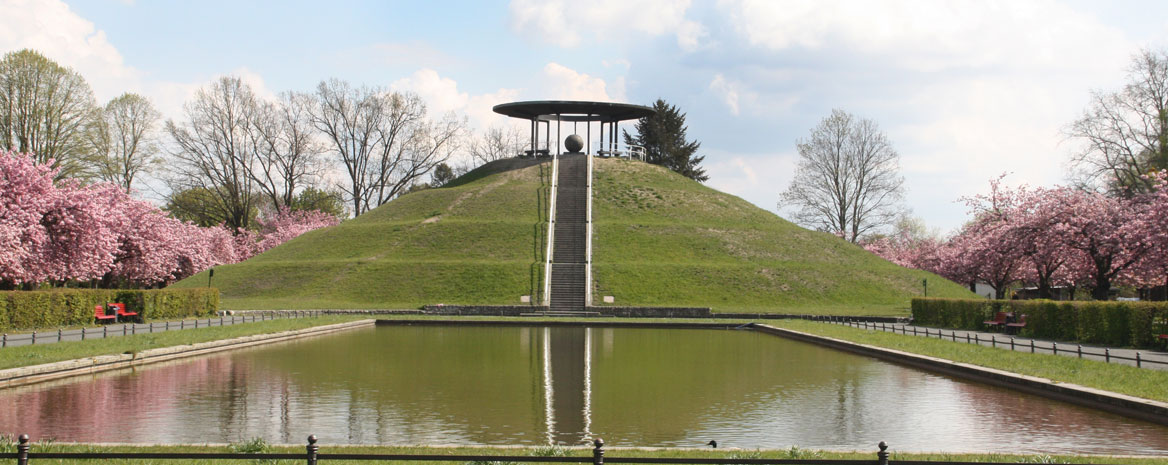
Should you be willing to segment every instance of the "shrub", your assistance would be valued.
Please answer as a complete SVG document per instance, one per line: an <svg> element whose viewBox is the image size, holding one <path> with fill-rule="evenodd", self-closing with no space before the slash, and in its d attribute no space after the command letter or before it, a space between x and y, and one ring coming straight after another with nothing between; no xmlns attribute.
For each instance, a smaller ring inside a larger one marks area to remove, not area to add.
<svg viewBox="0 0 1168 465"><path fill-rule="evenodd" d="M216 313L219 307L219 294L217 289L203 288L194 289L128 290L84 289L62 289L43 291L8 291L0 293L0 329L30 329L89 324L93 322L94 307L109 302L125 303L127 311L137 312L145 319L155 319L210 315Z"/></svg>
<svg viewBox="0 0 1168 465"><path fill-rule="evenodd" d="M982 321L989 319L997 310L1026 315L1027 326L1021 331L1024 336L1053 340L1103 344L1113 346L1151 347L1156 344L1155 334L1168 333L1168 302L1114 302L1108 301L1058 302L1046 300L1002 300L918 298L912 300L913 319L918 324L959 329L983 329Z"/></svg>

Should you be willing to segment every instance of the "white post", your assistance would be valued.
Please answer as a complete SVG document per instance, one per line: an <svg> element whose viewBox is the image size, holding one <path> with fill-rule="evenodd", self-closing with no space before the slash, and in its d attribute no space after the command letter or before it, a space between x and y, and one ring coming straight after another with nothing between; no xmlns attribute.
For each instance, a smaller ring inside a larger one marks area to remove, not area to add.
<svg viewBox="0 0 1168 465"><path fill-rule="evenodd" d="M586 246L585 269L585 307L592 306L592 289L591 284L592 278L591 267L592 245L592 190L593 168L593 154L587 154L586 203Z"/></svg>
<svg viewBox="0 0 1168 465"><path fill-rule="evenodd" d="M552 259L555 227L556 203L556 198L558 187L558 154L553 157L553 166L552 181L549 205L547 241L545 260L544 292L543 297L543 306L550 306L550 280L552 268Z"/></svg>

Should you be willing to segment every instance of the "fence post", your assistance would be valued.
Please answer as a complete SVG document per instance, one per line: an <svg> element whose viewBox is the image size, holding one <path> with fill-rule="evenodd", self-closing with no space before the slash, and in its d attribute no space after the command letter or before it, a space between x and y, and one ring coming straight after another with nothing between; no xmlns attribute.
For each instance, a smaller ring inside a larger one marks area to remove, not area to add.
<svg viewBox="0 0 1168 465"><path fill-rule="evenodd" d="M1110 357L1109 348L1105 348L1104 354L1105 358L1105 363L1109 363L1110 361Z"/></svg>
<svg viewBox="0 0 1168 465"><path fill-rule="evenodd" d="M36 341L36 332L34 329L31 334L31 345L35 345Z"/></svg>
<svg viewBox="0 0 1168 465"><path fill-rule="evenodd" d="M1142 367L1141 354L1138 350L1135 354L1135 359L1137 368L1138 368Z"/></svg>
<svg viewBox="0 0 1168 465"><path fill-rule="evenodd" d="M84 341L86 336L86 332L87 328L83 327L81 333L81 340Z"/></svg>
<svg viewBox="0 0 1168 465"><path fill-rule="evenodd" d="M102 337L103 339L107 338L108 334L108 326L102 326Z"/></svg>
<svg viewBox="0 0 1168 465"><path fill-rule="evenodd" d="M1013 351L1015 350L1015 339L1016 338L1012 337L1010 339L1010 350Z"/></svg>
<svg viewBox="0 0 1168 465"><path fill-rule="evenodd" d="M18 465L27 465L29 460L28 458L30 446L29 443L29 436L26 434L22 434L19 438L19 443L17 446L17 457Z"/></svg>
<svg viewBox="0 0 1168 465"><path fill-rule="evenodd" d="M1082 348L1081 344L1078 344L1077 347L1078 358L1082 358L1083 354L1082 352Z"/></svg>
<svg viewBox="0 0 1168 465"><path fill-rule="evenodd" d="M6 347L7 345L7 333L3 333L2 338L0 338L0 347Z"/></svg>
<svg viewBox="0 0 1168 465"><path fill-rule="evenodd" d="M879 449L878 456L878 465L888 465L889 454L887 451L888 445L882 440L878 445Z"/></svg>
<svg viewBox="0 0 1168 465"><path fill-rule="evenodd" d="M319 445L316 445L317 441L317 437L315 435L311 435L307 438L308 442L306 447L307 455L307 465L317 465L317 457L319 449Z"/></svg>
<svg viewBox="0 0 1168 465"><path fill-rule="evenodd" d="M597 438L594 440L593 459L593 465L603 465L604 461L604 450L603 448L604 442L602 438Z"/></svg>

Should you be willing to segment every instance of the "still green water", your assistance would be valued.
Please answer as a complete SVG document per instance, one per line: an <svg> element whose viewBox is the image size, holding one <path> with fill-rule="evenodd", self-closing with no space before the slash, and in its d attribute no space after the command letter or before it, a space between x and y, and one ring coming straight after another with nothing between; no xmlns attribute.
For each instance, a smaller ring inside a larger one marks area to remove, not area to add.
<svg viewBox="0 0 1168 465"><path fill-rule="evenodd" d="M279 443L298 443L313 433L325 444L582 444L596 436L615 446L701 446L713 438L725 447L760 448L789 447L872 450L882 439L901 451L946 451L1168 454L1168 428L1007 390L948 378L875 360L750 331L685 329L388 326L361 330L56 383L0 391L0 416L0 431L68 441L163 443L236 442L256 437Z"/></svg>

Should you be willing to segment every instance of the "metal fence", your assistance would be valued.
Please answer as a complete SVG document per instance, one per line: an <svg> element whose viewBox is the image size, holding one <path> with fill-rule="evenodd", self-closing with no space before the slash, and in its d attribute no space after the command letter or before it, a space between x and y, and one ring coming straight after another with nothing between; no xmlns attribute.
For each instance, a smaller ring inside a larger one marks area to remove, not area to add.
<svg viewBox="0 0 1168 465"><path fill-rule="evenodd" d="M6 333L0 335L0 348L80 340L95 339L150 333L221 326L279 319L321 316L322 312L313 310L298 311L257 312L246 315L222 315L215 317L188 320L104 325L97 328L84 328L68 330L57 329L56 331L23 333L10 335Z"/></svg>
<svg viewBox="0 0 1168 465"><path fill-rule="evenodd" d="M575 463L601 465L606 463L621 464L690 464L713 465L825 465L829 464L850 465L963 465L1017 465L1009 462L943 462L890 460L887 443L880 442L874 460L778 459L731 457L718 458L698 457L606 457L603 439L594 439L591 456L568 457L564 456L468 455L353 454L335 454L321 453L315 435L309 436L305 453L169 453L147 452L81 452L75 453L53 452L32 452L28 435L20 435L16 453L0 453L0 459L16 459L18 465L29 465L30 461L42 459L71 460L255 460L301 460L307 465L317 465L321 461L340 460L365 461L444 462L513 463Z"/></svg>
<svg viewBox="0 0 1168 465"><path fill-rule="evenodd" d="M1057 355L1084 357L1096 357L1108 363L1123 361L1129 361L1142 368L1144 364L1168 366L1168 361L1145 358L1140 351L1134 351L1134 356L1126 356L1119 354L1113 354L1110 348L1099 350L1084 349L1081 344L1065 344L1061 346L1056 342L1045 341L1037 342L1032 338L1020 343L1012 335L1002 340L996 335L986 335L973 331L960 331L964 334L958 336L958 330L950 330L947 335L943 329L918 328L914 326L855 320L845 317L823 317L816 320L859 328L926 337L933 337L959 342L1005 348L1015 351L1028 351L1032 353L1049 353Z"/></svg>

